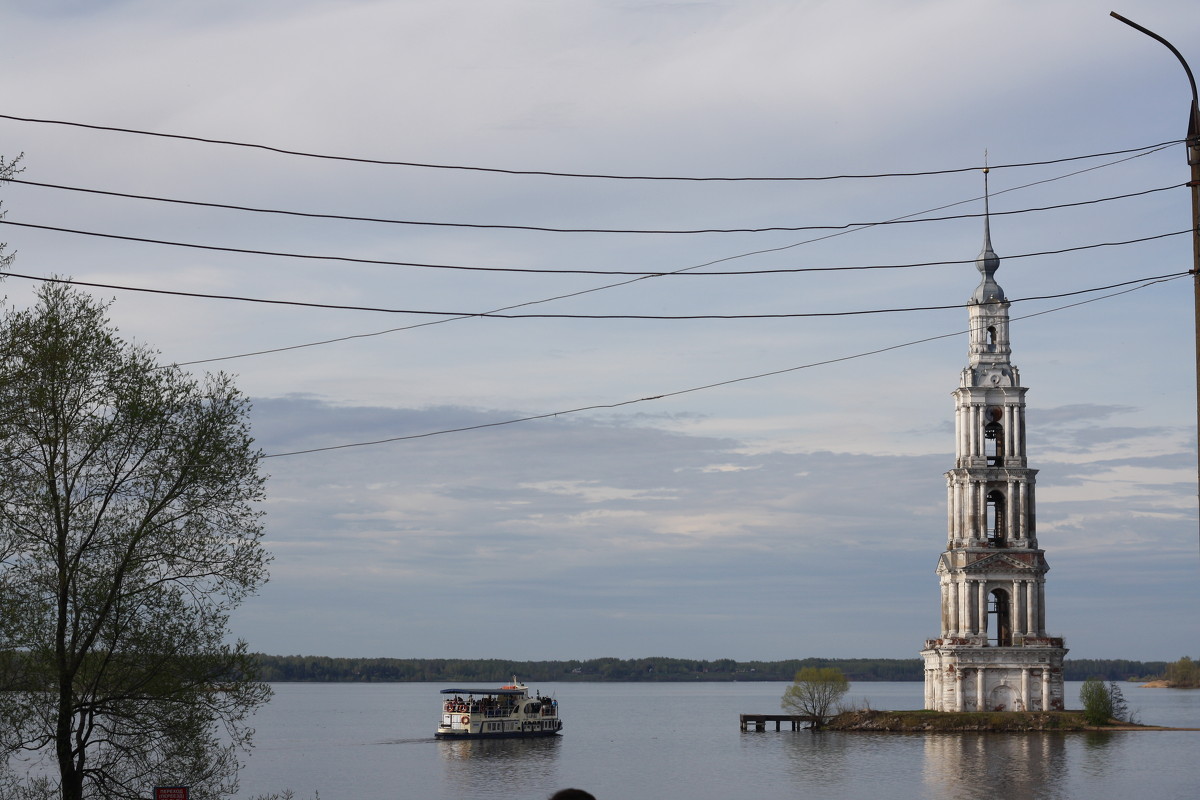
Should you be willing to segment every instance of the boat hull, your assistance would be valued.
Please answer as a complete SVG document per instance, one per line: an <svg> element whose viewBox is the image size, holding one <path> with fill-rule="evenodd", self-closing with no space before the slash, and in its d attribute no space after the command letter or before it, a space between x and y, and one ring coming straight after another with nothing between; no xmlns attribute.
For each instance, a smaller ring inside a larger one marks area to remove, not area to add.
<svg viewBox="0 0 1200 800"><path fill-rule="evenodd" d="M447 741L452 740L466 740L526 738L541 738L559 735L560 730L542 730L538 731L503 731L483 733L451 732L438 731L434 735L436 739Z"/></svg>

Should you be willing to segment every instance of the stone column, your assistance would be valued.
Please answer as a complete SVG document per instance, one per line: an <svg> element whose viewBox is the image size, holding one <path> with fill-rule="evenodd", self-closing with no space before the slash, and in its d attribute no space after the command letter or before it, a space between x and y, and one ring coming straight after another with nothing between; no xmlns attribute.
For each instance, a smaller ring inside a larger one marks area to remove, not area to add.
<svg viewBox="0 0 1200 800"><path fill-rule="evenodd" d="M1041 678L1042 689L1041 706L1042 711L1050 711L1050 691L1049 668L1043 668Z"/></svg>
<svg viewBox="0 0 1200 800"><path fill-rule="evenodd" d="M947 627L945 635L950 636L957 636L960 628L961 621L959 617L959 606L958 599L959 589L957 583L951 578L947 584L946 588L947 616Z"/></svg>
<svg viewBox="0 0 1200 800"><path fill-rule="evenodd" d="M1009 612L1011 632L1013 637L1021 635L1020 608L1020 580L1013 578L1009 594L1010 598L1010 605Z"/></svg>
<svg viewBox="0 0 1200 800"><path fill-rule="evenodd" d="M945 637L949 628L949 615L950 611L949 594L949 587L945 581L940 581L941 611L941 636Z"/></svg>
<svg viewBox="0 0 1200 800"><path fill-rule="evenodd" d="M963 538L968 540L975 538L977 516L978 512L977 508L975 486L967 479L961 489L965 506L964 513L964 525L962 530Z"/></svg>
<svg viewBox="0 0 1200 800"><path fill-rule="evenodd" d="M960 405L956 410L955 419L956 433L956 466L963 467L962 460L966 453L966 441L965 437L966 427L964 416L964 410Z"/></svg>
<svg viewBox="0 0 1200 800"><path fill-rule="evenodd" d="M955 710L960 712L965 710L964 706L963 689L963 673L961 668L956 668L955 675Z"/></svg>
<svg viewBox="0 0 1200 800"><path fill-rule="evenodd" d="M983 667L978 667L976 671L976 711L981 711L985 710L985 672Z"/></svg>
<svg viewBox="0 0 1200 800"><path fill-rule="evenodd" d="M1027 539L1027 516L1026 511L1027 497L1026 484L1022 482L1015 483L1016 491L1016 497L1013 510L1016 528L1016 537L1019 539Z"/></svg>
<svg viewBox="0 0 1200 800"><path fill-rule="evenodd" d="M961 635L969 635L971 631L971 621L973 618L970 610L971 606L970 581L964 577L959 583L960 603L960 629Z"/></svg>
<svg viewBox="0 0 1200 800"><path fill-rule="evenodd" d="M984 492L984 484L974 482L971 486L971 499L974 516L971 527L971 538L979 540L986 538L986 504Z"/></svg>
<svg viewBox="0 0 1200 800"><path fill-rule="evenodd" d="M947 515L948 537L948 549L953 546L954 535L956 528L955 523L954 480L952 476L948 481L947 486Z"/></svg>
<svg viewBox="0 0 1200 800"><path fill-rule="evenodd" d="M978 611L979 615L976 623L979 627L979 633L985 636L988 631L988 582L984 581L976 581L979 585L979 606Z"/></svg>
<svg viewBox="0 0 1200 800"><path fill-rule="evenodd" d="M1022 706L1021 710L1026 711L1030 710L1030 668L1021 668L1021 676L1020 693Z"/></svg>
<svg viewBox="0 0 1200 800"><path fill-rule="evenodd" d="M1014 579L1012 595L1013 599L1013 606L1011 610L1011 618L1013 626L1013 632L1014 636L1023 635L1026 633L1024 616L1025 612L1025 588L1026 580Z"/></svg>
<svg viewBox="0 0 1200 800"><path fill-rule="evenodd" d="M1030 580L1026 582L1026 635L1037 635L1036 621L1036 581Z"/></svg>
<svg viewBox="0 0 1200 800"><path fill-rule="evenodd" d="M976 609L976 600L978 595L974 589L975 581L966 581L962 586L966 590L967 612L967 634L978 633L976 626L979 621L979 614Z"/></svg>
<svg viewBox="0 0 1200 800"><path fill-rule="evenodd" d="M1022 405L1018 407L1018 418L1017 445L1019 453L1023 459L1026 455L1026 425L1023 400Z"/></svg>
<svg viewBox="0 0 1200 800"><path fill-rule="evenodd" d="M970 602L970 596L967 590L969 582L964 578L958 583L959 601L959 627L960 635L969 635L970 631L970 616L969 612Z"/></svg>
<svg viewBox="0 0 1200 800"><path fill-rule="evenodd" d="M972 456L980 456L984 454L985 450L985 445L983 437L984 415L984 407L977 404L972 407L974 417L972 429L975 441L972 452Z"/></svg>
<svg viewBox="0 0 1200 800"><path fill-rule="evenodd" d="M1006 444L1005 449L1005 458L1007 459L1017 455L1017 438L1016 433L1018 424L1016 408L1011 406L1005 406L1005 423L1004 428Z"/></svg>
<svg viewBox="0 0 1200 800"><path fill-rule="evenodd" d="M1005 524L1006 522L1005 536L1010 542L1017 538L1016 516L1017 516L1016 502L1017 494L1015 481L1010 478L1007 483L1007 490L1005 499L1006 507L1005 509L1006 513Z"/></svg>
<svg viewBox="0 0 1200 800"><path fill-rule="evenodd" d="M1046 631L1045 616L1045 586L1044 582L1037 583L1038 591L1038 598L1037 635L1044 636Z"/></svg>
<svg viewBox="0 0 1200 800"><path fill-rule="evenodd" d="M970 498L967 492L967 487L961 475L956 480L955 492L956 512L956 525L954 533L958 546L962 545L969 529L970 503Z"/></svg>

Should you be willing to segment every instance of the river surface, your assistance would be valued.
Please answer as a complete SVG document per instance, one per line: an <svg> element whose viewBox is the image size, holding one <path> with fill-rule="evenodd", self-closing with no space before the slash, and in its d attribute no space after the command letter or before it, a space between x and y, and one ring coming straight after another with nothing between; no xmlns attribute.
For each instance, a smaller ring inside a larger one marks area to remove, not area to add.
<svg viewBox="0 0 1200 800"><path fill-rule="evenodd" d="M799 798L874 800L1063 799L1168 800L1200 797L1200 731L1153 731L1057 734L885 734L790 731L740 732L739 713L777 713L785 683L557 683L529 687L559 699L565 732L549 739L441 742L431 736L439 720L442 684L274 684L275 698L255 716L256 745L242 772L240 798L291 789L299 800L388 800L415 798L422 800L545 800L556 790L572 785L590 791L600 800L707 800ZM1141 723L1200 728L1200 690L1145 689L1132 684L1120 684L1130 708ZM849 703L887 709L914 709L923 706L922 683L855 683L846 698ZM1078 683L1067 682L1068 706L1078 707Z"/></svg>

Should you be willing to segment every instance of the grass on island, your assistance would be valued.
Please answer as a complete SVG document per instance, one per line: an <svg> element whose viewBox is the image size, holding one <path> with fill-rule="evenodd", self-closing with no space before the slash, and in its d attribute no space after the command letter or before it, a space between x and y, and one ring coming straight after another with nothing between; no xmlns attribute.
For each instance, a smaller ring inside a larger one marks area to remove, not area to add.
<svg viewBox="0 0 1200 800"><path fill-rule="evenodd" d="M1083 713L1078 711L1026 712L943 712L927 710L885 711L868 709L842 712L836 715L826 727L830 730L859 731L961 732L968 731L1016 732L1029 731L1081 731L1090 729L1084 720Z"/></svg>

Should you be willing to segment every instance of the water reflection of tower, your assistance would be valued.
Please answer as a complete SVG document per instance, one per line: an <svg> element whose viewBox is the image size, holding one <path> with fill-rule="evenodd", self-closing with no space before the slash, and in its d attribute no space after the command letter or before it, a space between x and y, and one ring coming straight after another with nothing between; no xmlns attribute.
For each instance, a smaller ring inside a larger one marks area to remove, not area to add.
<svg viewBox="0 0 1200 800"><path fill-rule="evenodd" d="M942 734L926 736L923 781L926 788L924 796L932 799L978 797L981 787L991 787L1008 800L1042 799L1067 797L1066 735L1059 733L990 734Z"/></svg>
<svg viewBox="0 0 1200 800"><path fill-rule="evenodd" d="M1025 395L1017 368L1010 362L1009 303L994 277L1000 263L990 241L990 220L985 212L983 249L975 263L983 278L968 303L969 321L969 360L956 391L956 464L946 475L948 483L948 542L937 566L941 591L941 634L925 642L925 708L942 711L985 710L1047 710L1063 708L1063 640L1046 633L1045 576L1049 568L1035 536L1035 470L1028 467L1026 452Z"/></svg>

